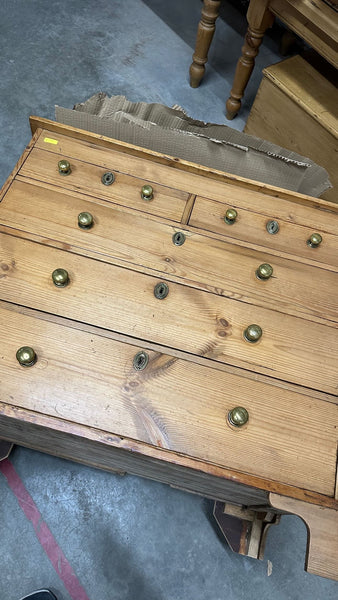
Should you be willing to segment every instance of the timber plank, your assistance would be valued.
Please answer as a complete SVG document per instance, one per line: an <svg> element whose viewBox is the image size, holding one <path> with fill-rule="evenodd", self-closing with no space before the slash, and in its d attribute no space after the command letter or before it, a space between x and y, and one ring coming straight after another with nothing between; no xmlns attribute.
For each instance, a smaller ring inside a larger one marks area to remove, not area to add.
<svg viewBox="0 0 338 600"><path fill-rule="evenodd" d="M90 255L100 260L123 266L127 263L137 270L149 269L156 277L160 274L173 281L183 281L188 285L241 301L324 323L338 322L338 310L335 290L338 286L338 277L335 273L273 255L255 250L235 246L228 242L216 240L178 226L149 220L133 212L125 213L124 209L97 205L87 199L80 199L50 189L47 194L46 189L21 181L15 181L2 202L0 213L0 222L7 226L24 232L26 238L37 232L42 242L57 247L62 247L83 255ZM77 225L77 215L84 210L93 213L95 225L90 231L83 231ZM256 276L256 270L261 263L270 263L275 271L270 281L261 281ZM186 237L185 243L180 248L173 244L172 237L176 231L182 231Z"/></svg>
<svg viewBox="0 0 338 600"><path fill-rule="evenodd" d="M149 365L144 371L135 371L131 363L138 348L131 344L126 344L10 311L0 309L0 324L6 335L0 360L1 378L1 401L10 405L124 436L240 471L251 472L258 476L274 479L277 472L279 481L332 496L334 492L336 461L336 429L338 407L301 394L274 388L260 382L252 382L249 398L247 392L247 381L241 377L210 369L160 353L149 351ZM227 412L244 399L250 416L248 425L240 429L234 429L227 424ZM15 352L22 345L32 345L39 358L33 368L23 368L16 362ZM317 427L321 420L325 409L325 426Z"/></svg>
<svg viewBox="0 0 338 600"><path fill-rule="evenodd" d="M2 273L0 288L0 295L3 300L15 303L20 299L20 304L148 340L222 362L228 363L298 384L336 394L337 336L334 328L223 297L175 283L170 283L168 296L162 301L154 297L154 286L163 279L157 278L46 246L41 253L41 245L1 233L0 243L2 262ZM245 327L256 322L262 327L263 337L255 344L245 341L243 335ZM65 288L54 287L51 276L54 269L62 267L68 271L71 283Z"/></svg>

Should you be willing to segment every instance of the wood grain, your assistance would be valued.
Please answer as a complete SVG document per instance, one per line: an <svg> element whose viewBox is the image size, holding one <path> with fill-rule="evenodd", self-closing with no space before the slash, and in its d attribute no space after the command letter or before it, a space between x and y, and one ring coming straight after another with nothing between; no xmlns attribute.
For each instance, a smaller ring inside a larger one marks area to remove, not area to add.
<svg viewBox="0 0 338 600"><path fill-rule="evenodd" d="M189 194L160 185L155 181L144 178L132 177L119 172L114 168L113 161L108 170L114 172L115 180L112 185L107 186L102 183L101 178L108 168L93 164L85 163L74 158L70 160L72 172L69 176L60 175L58 171L58 162L61 156L51 152L47 152L34 148L28 160L21 169L20 173L25 176L39 179L60 187L65 187L74 191L81 190L86 194L100 197L107 201L131 207L139 211L156 215L166 219L181 220ZM146 184L152 184L154 197L151 201L143 200L141 196L141 187Z"/></svg>
<svg viewBox="0 0 338 600"><path fill-rule="evenodd" d="M270 494L269 498L272 506L280 510L297 515L304 521L307 527L308 539L305 568L308 572L325 577L338 580L338 510L315 506L291 498L280 496L276 494Z"/></svg>
<svg viewBox="0 0 338 600"><path fill-rule="evenodd" d="M174 485L221 500L233 500L238 492L239 502L245 493L246 505L266 506L267 496L264 490L284 495L320 506L337 509L338 503L334 498L278 482L257 477L251 474L222 467L178 453L173 452L121 436L116 436L97 429L41 414L0 402L0 435L4 439L45 452L103 469L125 471Z"/></svg>
<svg viewBox="0 0 338 600"><path fill-rule="evenodd" d="M161 274L171 281L179 282L220 295L316 321L331 324L338 321L336 293L338 277L335 273L278 257L270 254L240 247L201 235L191 230L143 218L133 211L128 213L122 209L93 203L87 199L63 194L53 189L47 192L44 188L21 181L15 181L2 202L0 209L0 222L9 227L23 231L26 237L39 240L45 244L63 248L121 266L131 265L133 269L148 272L156 276ZM82 231L77 225L77 215L83 211L92 212L96 224L91 231ZM260 281L254 273L261 263L270 263L274 270L273 277L268 281ZM176 231L183 231L187 238L183 246L178 247L173 244L172 237Z"/></svg>
<svg viewBox="0 0 338 600"><path fill-rule="evenodd" d="M131 156L126 160L123 152L101 148L95 145L64 136L54 135L58 142L58 154L49 152L54 158L48 158L53 162L53 167L60 157L75 158L83 163L100 165L103 170L112 169L140 179L144 178L150 181L157 181L160 185L174 188L183 192L212 199L222 203L227 207L235 205L262 215L267 218L276 218L291 223L314 228L320 223L323 231L337 235L337 227L334 218L338 213L338 206L332 203L290 192L290 200L283 200L280 193L268 197L259 190L249 189L243 193L243 187L241 183L235 187L227 182L212 180L212 170L208 171L210 177L206 177L206 168L196 167L197 175L182 171L175 171L170 167L148 160ZM41 180L40 166L35 164L35 169L29 169L30 176ZM50 150L44 142L44 133L37 141L36 147L45 150ZM62 178L63 186L72 188L69 177ZM88 192L78 179L78 191ZM25 168L20 174L28 176ZM55 176L51 182L55 183Z"/></svg>
<svg viewBox="0 0 338 600"><path fill-rule="evenodd" d="M296 2L289 0L270 0L269 5L270 10L296 33L301 37L322 56L338 69L338 32L337 34L338 17L337 13L328 6L321 0L303 0Z"/></svg>
<svg viewBox="0 0 338 600"><path fill-rule="evenodd" d="M17 304L18 298L23 305L141 338L216 360L331 393L336 394L337 336L335 330L330 327L216 295L171 282L168 296L163 301L154 297L154 286L163 280L98 261L48 247L41 253L42 245L1 234L0 243L2 264L1 271L0 298ZM257 322L265 332L257 344L252 344L244 340L243 333L246 327ZM54 287L51 276L54 269L61 267L68 271L71 283L65 288Z"/></svg>
<svg viewBox="0 0 338 600"><path fill-rule="evenodd" d="M310 388L303 388L288 381L280 380L269 376L268 382L266 376L260 374L249 370L218 362L210 362L209 359L202 356L190 354L186 352L139 338L133 337L133 344L141 348L148 349L158 353L163 354L212 368L227 373L239 376L248 380L248 387L250 387L250 381L256 381L276 387L281 389L303 394L307 396L315 398L324 402L329 402L338 405L338 399L337 395L332 395ZM131 340L129 336L106 329L99 328L89 324L67 318L67 327L77 330L82 331L124 343L129 344ZM20 305L0 300L0 306L7 310L32 317L40 320L54 323L60 325L64 325L64 318L53 314L43 312Z"/></svg>
<svg viewBox="0 0 338 600"><path fill-rule="evenodd" d="M325 230L320 219L313 227L291 223L279 218L271 210L270 215L263 215L256 212L243 209L240 202L233 201L231 205L227 205L197 196L189 223L193 227L204 230L218 233L234 240L245 240L259 247L271 248L277 251L291 254L298 258L304 258L333 269L337 271L338 263L338 252L337 219L332 219L331 226L335 224L336 230L333 234ZM312 233L321 233L323 240L319 247L313 249L306 244ZM238 214L236 221L233 225L227 225L224 221L225 212L229 208L235 208ZM278 220L279 232L274 235L267 232L266 227L267 222L272 219Z"/></svg>
<svg viewBox="0 0 338 600"><path fill-rule="evenodd" d="M338 202L338 176L336 167L338 148L338 120L337 116L338 92L334 86L308 63L298 55L264 69L262 82L258 91L245 128L245 132L267 140L309 157L322 166L328 171L333 188L325 192L322 197L333 202Z"/></svg>
<svg viewBox="0 0 338 600"><path fill-rule="evenodd" d="M221 201L230 202L232 197L242 198L243 206L256 207L256 210L270 213L272 204L274 211L288 219L289 212L292 208L293 216L301 222L313 224L313 208L320 210L324 228L330 227L330 215L338 213L338 207L326 201L226 173L174 157L163 155L156 152L79 129L37 117L31 117L30 120L33 133L39 127L45 128L35 146L47 150L51 150L42 140L52 132L54 138L58 140L58 153L62 156L75 157L80 160L116 169L124 173L151 180L156 180L159 184L173 187L197 195L201 195ZM124 157L128 154L128 160Z"/></svg>
<svg viewBox="0 0 338 600"><path fill-rule="evenodd" d="M65 326L57 325L1 309L0 322L2 330L7 329L1 360L1 401L39 413L52 416L144 442L220 465L274 480L277 471L280 482L333 496L334 492L336 461L336 428L338 408L333 404L317 401L304 395L275 389L272 396L270 386L253 381L248 397L246 380L161 354L149 352L149 365L144 371L136 372L132 365L133 357L139 348L83 332L71 330ZM244 402L250 415L248 425L241 429L232 428L227 423L227 414L231 408ZM35 350L39 360L33 368L23 368L16 362L15 351L22 345L31 345ZM317 427L320 421L325 422L325 426Z"/></svg>

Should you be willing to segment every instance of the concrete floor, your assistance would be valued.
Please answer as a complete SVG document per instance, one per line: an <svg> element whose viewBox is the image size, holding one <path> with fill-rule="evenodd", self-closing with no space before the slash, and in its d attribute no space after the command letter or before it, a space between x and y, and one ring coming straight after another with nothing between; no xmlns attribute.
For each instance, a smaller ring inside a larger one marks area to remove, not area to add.
<svg viewBox="0 0 338 600"><path fill-rule="evenodd" d="M212 519L210 501L172 489L167 486L130 476L119 477L17 447L10 458L22 483L12 489L0 472L0 600L15 600L39 587L50 587L60 600L247 600L335 600L338 595L338 584L303 572L306 541L305 525L295 517L283 517L281 525L271 530L264 562L233 555L218 535ZM240 51L245 26L232 7L227 8L230 26L219 20L206 77L200 89L192 90L188 83L188 72L201 5L200 0L95 0L0 0L0 131L0 185L4 181L30 138L28 115L34 114L53 119L55 103L68 107L100 90L113 94L125 94L130 100L157 101L168 105L181 104L193 118L224 123L224 104L230 89L236 59ZM260 53L255 76L251 80L241 116L231 123L234 128L242 129L259 83L261 68L279 60L276 42L267 38ZM23 489L30 494L40 515L34 527L28 516ZM55 571L48 544L53 535L54 558L60 552ZM69 594L64 583L70 576L74 584ZM272 562L272 573L268 577L267 560Z"/></svg>

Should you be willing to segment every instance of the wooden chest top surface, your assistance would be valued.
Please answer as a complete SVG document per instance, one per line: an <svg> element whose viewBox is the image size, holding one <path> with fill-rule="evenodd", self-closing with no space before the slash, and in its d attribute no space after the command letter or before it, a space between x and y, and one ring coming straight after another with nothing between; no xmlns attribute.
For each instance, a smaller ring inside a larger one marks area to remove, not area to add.
<svg viewBox="0 0 338 600"><path fill-rule="evenodd" d="M334 505L337 459L337 330L338 207L329 203L224 174L47 121L32 119L34 138L4 188L0 200L0 324L4 336L0 361L1 391L1 415L37 423L48 417L49 428L80 427L83 436L98 430L113 440L128 440L132 448L161 457L168 462L193 464L259 489L274 491L326 506ZM24 345L34 348L38 360L34 366L24 369L16 359L16 350ZM229 423L229 412L239 406L246 408L250 420L240 428ZM57 287L51 278L54 269L65 268L70 279L67 287ZM263 334L256 343L246 340L245 331L252 324L260 325ZM77 226L80 212L93 214L93 228L85 230ZM261 264L270 264L274 272L266 281L256 275ZM67 159L72 167L69 176L58 173L58 160ZM154 198L145 201L139 192L144 184L152 185ZM165 283L169 292L163 300L155 297L154 288ZM140 371L133 360L140 351L149 363ZM114 183L104 186L101 178L106 171L114 173ZM235 209L237 216L232 225L224 219L227 209ZM307 243L314 232L323 239L316 248ZM269 221L278 223L278 233L269 234Z"/></svg>

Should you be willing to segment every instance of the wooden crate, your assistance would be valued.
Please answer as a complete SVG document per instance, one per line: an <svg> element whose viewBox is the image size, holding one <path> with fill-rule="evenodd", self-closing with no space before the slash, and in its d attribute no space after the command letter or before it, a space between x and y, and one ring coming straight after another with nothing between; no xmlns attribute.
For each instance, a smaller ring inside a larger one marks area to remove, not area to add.
<svg viewBox="0 0 338 600"><path fill-rule="evenodd" d="M230 175L42 119L31 118L33 139L0 193L0 329L3 335L0 359L0 438L108 470L135 473L222 501L245 505L259 514L274 511L299 513L309 526L308 571L336 578L337 493L335 489L337 458L337 335L338 205ZM16 357L18 348L33 347L37 360L24 367ZM60 267L68 272L67 286L57 287L51 274ZM248 420L236 425L231 417L236 406L247 410ZM88 229L79 228L78 214L91 213L94 225ZM258 324L263 334L254 341L247 340L247 327ZM59 159L68 159L71 171L66 175L59 172ZM262 280L260 265L271 265L270 277ZM152 198L140 196L145 183L153 188ZM170 292L162 298L155 295L156 287ZM107 186L102 179L106 172L113 173ZM308 243L314 233L319 245Z"/></svg>
<svg viewBox="0 0 338 600"><path fill-rule="evenodd" d="M312 159L328 171L333 188L324 193L321 197L334 202L338 202L338 92L335 86L300 56L295 56L286 60L263 69L263 78L244 130L247 133L267 140L294 151Z"/></svg>

